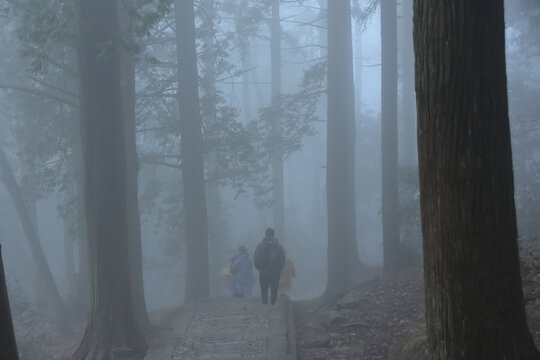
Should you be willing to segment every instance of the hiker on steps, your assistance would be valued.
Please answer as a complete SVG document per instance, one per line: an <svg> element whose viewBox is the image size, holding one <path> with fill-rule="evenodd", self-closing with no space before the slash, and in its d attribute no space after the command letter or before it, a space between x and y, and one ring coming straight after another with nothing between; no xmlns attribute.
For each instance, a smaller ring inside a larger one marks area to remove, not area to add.
<svg viewBox="0 0 540 360"><path fill-rule="evenodd" d="M296 271L295 266L293 262L286 252L286 259L284 267L281 272L278 289L278 293L285 296L290 297L291 293L292 284L292 280L296 275Z"/></svg>
<svg viewBox="0 0 540 360"><path fill-rule="evenodd" d="M274 235L274 231L271 227L265 230L265 236L262 242L257 247L254 254L254 264L259 273L259 280L261 291L262 304L268 304L268 291L270 288L270 304L275 305L277 298L278 288L281 272L285 264L285 253L283 248L279 243L278 239Z"/></svg>
<svg viewBox="0 0 540 360"><path fill-rule="evenodd" d="M240 246L238 250L240 252L231 261L230 270L232 277L232 281L231 285L232 291L234 297L242 297L251 295L252 288L255 282L255 279L252 272L253 265L245 246Z"/></svg>

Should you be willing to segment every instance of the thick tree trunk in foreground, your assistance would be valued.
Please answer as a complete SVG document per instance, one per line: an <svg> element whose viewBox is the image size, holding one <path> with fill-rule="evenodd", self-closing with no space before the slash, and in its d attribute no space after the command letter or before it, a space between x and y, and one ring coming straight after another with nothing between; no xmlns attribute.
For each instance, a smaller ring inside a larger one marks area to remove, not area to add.
<svg viewBox="0 0 540 360"><path fill-rule="evenodd" d="M328 89L327 132L327 195L328 217L328 275L326 287L326 295L334 295L345 291L353 285L355 274L360 268L355 234L354 195L351 184L354 184L354 144L350 144L353 139L350 133L354 127L354 96L350 4L348 0L333 0L328 2L328 70L327 85Z"/></svg>
<svg viewBox="0 0 540 360"><path fill-rule="evenodd" d="M68 324L65 315L65 307L47 262L40 243L38 235L35 229L29 212L24 201L21 190L14 176L10 165L3 150L0 148L0 176L8 191L15 207L22 225L23 230L28 241L32 257L43 285L45 291L55 310L58 323L61 329L66 329Z"/></svg>
<svg viewBox="0 0 540 360"><path fill-rule="evenodd" d="M17 346L13 326L10 307L4 268L1 252L1 244L0 246L0 359L5 360L18 360Z"/></svg>
<svg viewBox="0 0 540 360"><path fill-rule="evenodd" d="M84 169L85 209L88 237L90 288L90 308L87 325L83 339L74 355L74 359L111 360L111 349L128 347L142 355L146 350L146 343L134 315L131 293L126 200L126 152L122 101L120 55L115 43L119 35L117 2L108 0L79 0L80 41L79 46L79 62L81 105L81 131L83 147Z"/></svg>
<svg viewBox="0 0 540 360"><path fill-rule="evenodd" d="M147 328L150 324L147 312L144 289L143 272L143 261L140 216L138 202L138 175L139 167L136 144L135 119L135 62L133 49L128 48L121 51L121 80L123 112L125 124L126 166L126 197L129 252L131 287L135 317L142 329ZM120 29L124 41L129 45L134 45L135 40L134 29L130 16L130 12L134 6L134 0L118 0Z"/></svg>
<svg viewBox="0 0 540 360"><path fill-rule="evenodd" d="M281 39L282 33L280 19L280 0L272 0L272 12L270 28L271 32L271 103L273 116L271 127L271 158L272 180L272 195L273 224L277 237L285 241L284 226L284 177L283 160L281 114L281 79L282 75L281 66Z"/></svg>
<svg viewBox="0 0 540 360"><path fill-rule="evenodd" d="M182 171L186 232L186 282L185 301L190 302L209 296L209 269L208 224L204 175L202 134L196 47L195 42L194 5L192 0L176 0L175 5L178 67L178 97L180 113L181 137Z"/></svg>
<svg viewBox="0 0 540 360"><path fill-rule="evenodd" d="M449 3L436 0L415 0L414 35L416 58L416 86L419 121L418 136L426 302L427 333L431 359L540 359L527 328L519 265L514 197L512 161L507 99L503 0L457 0Z"/></svg>
<svg viewBox="0 0 540 360"><path fill-rule="evenodd" d="M381 114L382 188L382 215L384 270L385 272L397 270L400 266L399 206L398 197L398 149L397 126L397 25L396 0L383 0L381 4L381 35L382 51L381 58L382 62L381 109Z"/></svg>

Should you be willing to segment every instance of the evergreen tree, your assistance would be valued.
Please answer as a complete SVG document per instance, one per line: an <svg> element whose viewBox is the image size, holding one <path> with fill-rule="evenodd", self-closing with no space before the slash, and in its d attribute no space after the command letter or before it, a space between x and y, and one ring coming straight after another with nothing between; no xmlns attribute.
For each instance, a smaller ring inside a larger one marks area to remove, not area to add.
<svg viewBox="0 0 540 360"><path fill-rule="evenodd" d="M511 146L508 115L505 52L505 30L503 0L491 0L442 2L437 0L414 0L414 44L415 48L421 212L423 236L427 331L430 359L540 359L527 327L518 253Z"/></svg>
<svg viewBox="0 0 540 360"><path fill-rule="evenodd" d="M72 358L76 359L109 360L115 348L128 348L141 355L146 352L146 342L135 317L131 291L126 188L126 153L125 124L121 85L121 58L117 42L120 37L117 2L106 0L78 0L78 19L80 24L78 54L81 106L81 129L83 149L85 208L89 259L90 305L87 326L82 341Z"/></svg>
<svg viewBox="0 0 540 360"><path fill-rule="evenodd" d="M327 195L328 217L328 275L326 289L326 294L334 295L347 290L353 285L355 274L359 269L360 262L358 255L355 230L356 230L354 211L354 192L351 184L354 184L354 145L351 133L354 128L354 95L352 53L352 40L350 2L346 0L333 0L328 2L328 64L327 87L328 104L327 113Z"/></svg>

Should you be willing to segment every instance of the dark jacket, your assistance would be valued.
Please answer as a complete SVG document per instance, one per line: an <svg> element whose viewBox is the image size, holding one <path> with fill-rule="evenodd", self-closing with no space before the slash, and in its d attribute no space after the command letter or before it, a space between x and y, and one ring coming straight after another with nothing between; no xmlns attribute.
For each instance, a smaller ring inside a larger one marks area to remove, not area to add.
<svg viewBox="0 0 540 360"><path fill-rule="evenodd" d="M257 247L253 256L255 266L260 273L274 274L279 275L285 264L285 253L277 238L273 238L265 237L261 243Z"/></svg>

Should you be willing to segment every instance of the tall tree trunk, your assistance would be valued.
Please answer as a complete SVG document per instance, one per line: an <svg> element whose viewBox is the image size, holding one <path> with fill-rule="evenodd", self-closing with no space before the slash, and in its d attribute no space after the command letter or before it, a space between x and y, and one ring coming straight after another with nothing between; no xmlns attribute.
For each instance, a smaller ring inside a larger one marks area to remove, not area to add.
<svg viewBox="0 0 540 360"><path fill-rule="evenodd" d="M34 191L31 187L25 188L25 184L23 180L28 177L31 177L35 172L30 161L21 159L21 176L20 189L24 202L24 206L28 213L31 225L35 232L40 246L41 248L41 241L38 220L37 203L38 199ZM47 300L46 292L39 267L35 262L31 264L32 272L32 286L33 298L37 303L46 302Z"/></svg>
<svg viewBox="0 0 540 360"><path fill-rule="evenodd" d="M0 245L0 359L7 360L18 360L17 346L13 326L10 307L4 268L1 251L1 243Z"/></svg>
<svg viewBox="0 0 540 360"><path fill-rule="evenodd" d="M355 137L354 141L356 145L357 140L362 138L361 128L362 120L362 95L361 91L362 81L362 26L357 23L355 27L355 36L353 37L354 49L353 63L354 77L355 101L355 127L354 131ZM355 176L353 180L353 185L355 204L361 204L363 200L359 186L356 180L363 176L365 165L362 161L362 150L355 146L353 150L355 155L354 160L354 172ZM355 208L355 227L357 222L361 220Z"/></svg>
<svg viewBox="0 0 540 360"><path fill-rule="evenodd" d="M503 0L457 0L449 3L436 0L415 0L414 37L416 60L416 82L418 114L418 139L426 301L426 316L430 359L540 359L527 327L519 267L511 147L507 99Z"/></svg>
<svg viewBox="0 0 540 360"><path fill-rule="evenodd" d="M75 271L74 253L75 229L76 224L74 212L69 211L65 215L63 220L64 244L64 253L65 265L64 269L67 291L67 297L70 305L73 305L77 292L77 287ZM69 207L74 198L74 183L72 183L67 185L64 202L65 206Z"/></svg>
<svg viewBox="0 0 540 360"><path fill-rule="evenodd" d="M326 225L327 215L326 203L324 197L326 185L324 181L324 165L326 164L325 135L325 129L323 123L314 124L318 132L313 138L313 148L312 153L314 157L312 173L313 187L313 192L311 197L312 203L312 239L318 243L327 241L328 230ZM318 40L319 44L319 57L324 60L328 55L327 48L328 44L327 19L327 0L318 0L319 10L317 16L321 20L317 29ZM321 118L327 118L327 97L322 95L318 107L318 112ZM328 86L324 80L323 87Z"/></svg>
<svg viewBox="0 0 540 360"><path fill-rule="evenodd" d="M77 309L79 313L86 315L89 309L90 292L89 285L89 260L87 234L87 228L84 201L84 188L81 169L76 178L76 210L77 222L78 256L78 264L77 287L78 291L77 304ZM82 164L82 153L79 157Z"/></svg>
<svg viewBox="0 0 540 360"><path fill-rule="evenodd" d="M87 325L83 339L74 355L74 359L110 360L113 348L129 348L138 354L144 354L147 346L134 314L131 290L126 192L126 146L122 100L120 55L115 43L120 36L117 1L105 0L79 0L78 13L80 26L79 59L81 109L81 132L83 148L85 209L88 238L90 289L90 308Z"/></svg>
<svg viewBox="0 0 540 360"><path fill-rule="evenodd" d="M204 34L202 39L203 43L203 55L201 59L204 69L202 77L202 90L204 95L207 99L206 104L206 108L202 111L205 124L209 127L214 126L217 122L217 111L218 93L216 87L216 79L217 75L216 63L217 59L216 55L217 51L216 36L216 31L214 27L214 22L216 18L216 7L215 0L203 0L200 5L203 11L201 28ZM213 275L210 282L212 295L222 295L223 288L222 279L214 275L219 273L222 264L229 259L224 258L224 241L222 221L222 209L220 189L218 179L213 178L206 181L207 189L208 227L209 228L210 272ZM216 174L218 170L219 152L215 149L207 152L207 156L206 163L208 167L208 173L212 174Z"/></svg>
<svg viewBox="0 0 540 360"><path fill-rule="evenodd" d="M42 247L41 241L38 221L37 206L37 200L35 196L30 192L25 191L22 187L21 190L23 195L24 205L28 212L30 218L31 224L36 234L37 240L40 247ZM37 303L46 302L47 300L45 285L42 280L42 276L40 271L40 267L35 262L31 264L32 270L32 287L33 295L34 299ZM23 173L22 178L24 178L26 174Z"/></svg>
<svg viewBox="0 0 540 360"><path fill-rule="evenodd" d="M346 0L333 0L328 2L328 76L327 145L327 195L328 217L328 277L326 287L326 294L331 295L337 294L346 290L354 283L355 274L359 268L359 261L355 234L354 195L352 184L354 183L354 147L353 138L350 133L354 127L354 97L350 2Z"/></svg>
<svg viewBox="0 0 540 360"><path fill-rule="evenodd" d="M250 69L251 67L251 43L252 39L248 36L239 39L239 48L242 72L242 112L244 123L247 124L252 120L251 107L251 92L250 83L251 79L250 72L255 71ZM237 21L240 22L244 21L245 12L248 7L249 0L241 0L239 6L238 18Z"/></svg>
<svg viewBox="0 0 540 360"><path fill-rule="evenodd" d="M416 133L415 88L414 90L414 57L412 35L412 6L413 0L402 0L402 19L401 42L402 64L402 119L403 129L402 156L401 160L404 165L409 166L417 164Z"/></svg>
<svg viewBox="0 0 540 360"><path fill-rule="evenodd" d="M271 89L273 116L271 127L271 138L272 142L271 155L272 181L273 196L272 200L273 218L274 228L278 237L285 241L284 226L284 187L283 164L281 113L281 36L280 9L280 0L272 0L272 13L270 29L271 31Z"/></svg>
<svg viewBox="0 0 540 360"><path fill-rule="evenodd" d="M362 94L361 90L362 76L362 29L360 25L356 25L355 29L354 46L354 75L355 97L355 114L358 123L361 119L362 103Z"/></svg>
<svg viewBox="0 0 540 360"><path fill-rule="evenodd" d="M68 215L72 224L72 236L77 245L76 253L78 262L77 267L77 272L74 279L75 283L75 291L73 301L73 314L82 317L86 317L89 309L88 253L87 249L86 226L84 211L83 159L81 137L81 115L79 109L69 109L69 118L74 124L74 137L72 140L72 153L68 160L69 171L73 176L71 187L66 190L71 193L67 201L74 203L74 209L73 214ZM73 49L66 49L65 55L67 67L71 69L75 69L75 75L66 76L64 80L64 91L79 95L80 84L79 83L77 53L77 48Z"/></svg>
<svg viewBox="0 0 540 360"><path fill-rule="evenodd" d="M67 292L67 296L70 300L74 295L76 293L75 278L74 253L73 238L70 225L69 220L65 219L64 222L64 255L65 263L64 270L66 282Z"/></svg>
<svg viewBox="0 0 540 360"><path fill-rule="evenodd" d="M121 67L121 81L123 112L125 124L126 166L126 197L129 253L131 286L135 316L141 328L148 328L150 324L147 312L144 289L143 272L143 261L140 216L138 202L138 177L139 167L136 144L135 119L135 64L133 51L130 47L135 45L135 35L130 13L135 7L134 0L118 0L120 30L124 40L128 45L128 49L123 49L120 55Z"/></svg>
<svg viewBox="0 0 540 360"><path fill-rule="evenodd" d="M399 222L398 186L397 111L397 25L396 0L386 0L381 2L382 81L381 92L381 140L382 162L382 216L384 272L393 271L399 267L400 245Z"/></svg>
<svg viewBox="0 0 540 360"><path fill-rule="evenodd" d="M40 243L38 235L33 225L30 214L27 208L20 188L14 176L10 165L3 150L0 148L0 175L9 193L17 212L23 228L23 230L28 241L32 257L37 268L41 279L44 285L44 289L55 310L58 323L61 329L66 329L68 324L65 315L65 307L47 262Z"/></svg>
<svg viewBox="0 0 540 360"><path fill-rule="evenodd" d="M200 105L196 47L195 38L195 26L194 5L192 0L175 0L175 7L178 69L178 97L180 113L181 137L182 171L186 232L186 282L185 301L190 302L209 296L209 267L208 226L204 177L203 148Z"/></svg>

